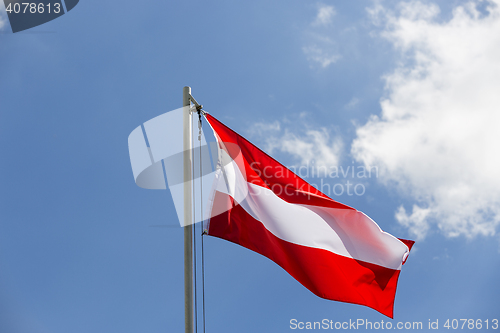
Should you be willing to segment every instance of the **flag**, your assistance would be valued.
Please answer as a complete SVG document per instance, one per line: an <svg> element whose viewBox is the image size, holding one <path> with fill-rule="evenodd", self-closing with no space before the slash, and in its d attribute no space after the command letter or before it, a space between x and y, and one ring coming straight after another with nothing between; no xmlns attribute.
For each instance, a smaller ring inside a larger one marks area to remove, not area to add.
<svg viewBox="0 0 500 333"><path fill-rule="evenodd" d="M206 118L212 129L218 145L218 170L211 197L209 217L204 222L205 232L209 235L227 240L252 250L272 260L313 293L322 298L368 306L393 319L394 300L400 271L414 242L397 238L381 230L377 224L362 212L333 200L318 190L248 141L207 113Z"/></svg>

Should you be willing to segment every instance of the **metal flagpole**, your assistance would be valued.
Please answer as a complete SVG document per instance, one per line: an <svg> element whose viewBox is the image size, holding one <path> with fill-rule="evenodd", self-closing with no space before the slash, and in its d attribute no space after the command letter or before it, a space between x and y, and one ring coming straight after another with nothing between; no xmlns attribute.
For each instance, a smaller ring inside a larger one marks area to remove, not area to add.
<svg viewBox="0 0 500 333"><path fill-rule="evenodd" d="M183 107L185 107L183 111L183 153L184 175L184 280L185 302L185 333L194 333L194 327L193 278L193 228L194 226L192 218L192 192L191 187L192 157L192 121L190 113L191 93L191 88L187 86L183 88Z"/></svg>

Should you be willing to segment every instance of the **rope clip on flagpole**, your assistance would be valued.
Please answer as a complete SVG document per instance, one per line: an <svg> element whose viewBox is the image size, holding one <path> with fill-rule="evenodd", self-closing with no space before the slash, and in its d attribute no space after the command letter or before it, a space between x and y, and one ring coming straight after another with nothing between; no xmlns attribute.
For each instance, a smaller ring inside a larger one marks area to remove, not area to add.
<svg viewBox="0 0 500 333"><path fill-rule="evenodd" d="M193 96L189 93L189 97L188 97L190 102L193 103L196 109L196 110L198 113L202 112L202 110L203 106L198 103Z"/></svg>

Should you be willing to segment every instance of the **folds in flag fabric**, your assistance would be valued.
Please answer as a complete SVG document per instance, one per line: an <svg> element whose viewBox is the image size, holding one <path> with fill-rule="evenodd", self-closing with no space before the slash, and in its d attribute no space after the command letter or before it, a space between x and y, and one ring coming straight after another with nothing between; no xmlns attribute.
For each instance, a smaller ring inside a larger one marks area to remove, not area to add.
<svg viewBox="0 0 500 333"><path fill-rule="evenodd" d="M363 305L370 307L393 319L394 300L400 271L414 242L397 238L381 230L379 226L365 214L333 200L306 182L281 164L210 115L205 115L217 140L219 165L214 184L204 228L206 233L240 245L265 256L280 266L304 286L318 296L327 299Z"/></svg>
<svg viewBox="0 0 500 333"><path fill-rule="evenodd" d="M192 193L193 202L203 203L202 211L196 209L192 223L203 221L206 234L233 242L265 256L279 265L298 281L315 294L323 298L368 306L392 318L397 283L401 269L414 242L396 238L382 231L376 223L363 213L333 200L303 180L281 164L207 113L206 118L214 132L215 142L207 140L203 131L199 134L198 148L193 148L192 154L194 167L192 178L187 181L200 190ZM184 227L184 157L182 136L183 114L190 111L185 107L153 118L132 131L128 141L131 163L135 181L140 187L151 189L169 189L176 209L180 224Z"/></svg>

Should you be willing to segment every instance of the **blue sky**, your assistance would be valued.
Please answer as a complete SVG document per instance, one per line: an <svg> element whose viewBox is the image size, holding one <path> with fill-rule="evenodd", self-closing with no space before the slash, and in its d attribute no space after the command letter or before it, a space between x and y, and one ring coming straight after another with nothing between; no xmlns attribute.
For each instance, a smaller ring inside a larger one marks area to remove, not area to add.
<svg viewBox="0 0 500 333"><path fill-rule="evenodd" d="M262 1L108 2L88 0L55 21L12 35L5 14L0 14L0 166L0 332L179 332L183 330L183 236L169 192L140 189L133 181L126 138L134 128L153 117L182 106L182 86L191 85L195 97L207 111L290 167L307 165L378 168L378 177L309 177L310 182L346 185L347 180L363 186L364 195L330 194L335 199L367 213L389 234L418 241L401 273L393 322L422 322L425 332L429 320L443 324L448 319L500 319L500 236L500 175L498 171L500 60L500 10L498 1L322 1ZM290 320L309 321L389 320L370 308L319 299L270 260L223 240L206 237L205 246L207 332L290 332Z"/></svg>

